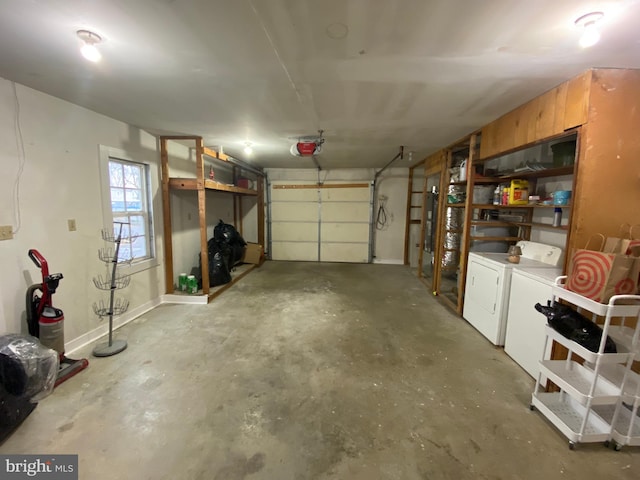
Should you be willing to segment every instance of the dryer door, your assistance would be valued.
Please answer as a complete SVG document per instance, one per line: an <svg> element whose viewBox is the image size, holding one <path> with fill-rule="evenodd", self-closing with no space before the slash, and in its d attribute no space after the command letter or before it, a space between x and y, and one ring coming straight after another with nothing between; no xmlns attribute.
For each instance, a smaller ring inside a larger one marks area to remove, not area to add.
<svg viewBox="0 0 640 480"><path fill-rule="evenodd" d="M502 317L502 309L504 290L504 278L506 271L504 267L496 263L490 262L479 262L472 258L474 254L470 254L467 275L463 316L468 322L495 345L504 345L504 333Z"/></svg>
<svg viewBox="0 0 640 480"><path fill-rule="evenodd" d="M490 313L494 313L496 309L499 282L501 272L497 269L472 261L469 265L467 272L467 277L468 283L466 289L465 306L468 299L479 308Z"/></svg>

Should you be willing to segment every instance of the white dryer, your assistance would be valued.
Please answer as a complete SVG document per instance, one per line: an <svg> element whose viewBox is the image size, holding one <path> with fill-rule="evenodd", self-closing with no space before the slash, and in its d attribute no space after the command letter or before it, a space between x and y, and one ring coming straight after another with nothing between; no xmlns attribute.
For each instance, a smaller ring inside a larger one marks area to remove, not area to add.
<svg viewBox="0 0 640 480"><path fill-rule="evenodd" d="M562 249L552 246L535 242L521 241L516 244L523 250L519 265L508 262L508 254L504 253L473 252L469 253L468 260L463 313L463 317L483 335L495 345L504 346L512 269L517 266L524 268L556 268L560 262L562 255Z"/></svg>
<svg viewBox="0 0 640 480"><path fill-rule="evenodd" d="M539 361L543 358L550 358L551 342L547 342L547 352L544 351L545 345L545 327L547 323L547 318L533 308L537 302L546 305L547 301L552 299L552 289L556 278L562 274L562 268L525 268L517 267L513 269L510 289L504 349L506 353L528 373L533 377L537 379L539 368Z"/></svg>

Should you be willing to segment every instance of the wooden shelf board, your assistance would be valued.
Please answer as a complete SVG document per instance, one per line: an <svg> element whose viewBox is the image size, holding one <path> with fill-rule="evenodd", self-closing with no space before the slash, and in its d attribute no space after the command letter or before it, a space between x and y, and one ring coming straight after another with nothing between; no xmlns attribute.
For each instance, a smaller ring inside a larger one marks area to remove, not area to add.
<svg viewBox="0 0 640 480"><path fill-rule="evenodd" d="M410 220L410 223L413 224L420 224L421 222L422 221L418 219L416 220L417 219L414 219Z"/></svg>
<svg viewBox="0 0 640 480"><path fill-rule="evenodd" d="M448 203L447 202L446 207L457 208L462 208L466 206L466 204L464 203L458 203L454 204Z"/></svg>
<svg viewBox="0 0 640 480"><path fill-rule="evenodd" d="M230 185L223 184L212 180L204 179L204 189L215 191L227 192L244 195L257 195L257 191ZM176 190L199 190L197 178L182 178L174 177L169 179L169 188Z"/></svg>
<svg viewBox="0 0 640 480"><path fill-rule="evenodd" d="M541 228L553 230L559 230L568 231L568 226L566 225L562 225L557 227L552 225L547 224L538 222L532 222L530 223L516 223L518 226L531 227Z"/></svg>
<svg viewBox="0 0 640 480"><path fill-rule="evenodd" d="M471 236L470 238L473 242L473 240L478 241L519 241L524 239L520 237L511 237L491 236Z"/></svg>
<svg viewBox="0 0 640 480"><path fill-rule="evenodd" d="M535 203L537 204L508 205L503 205L481 204L473 204L471 208L478 209L511 209L534 208L571 208L571 205L553 205L541 204Z"/></svg>
<svg viewBox="0 0 640 480"><path fill-rule="evenodd" d="M250 272L260 266L255 264L241 264L234 267L237 271L236 273L232 272L232 279L229 283L215 287L211 287L208 296L208 301L211 302L215 298L231 287Z"/></svg>
<svg viewBox="0 0 640 480"><path fill-rule="evenodd" d="M574 165L571 166L561 167L535 171L528 171L516 172L498 177L497 178L502 181L507 180L522 178L529 178L533 177L538 178L554 176L572 175L574 172Z"/></svg>
<svg viewBox="0 0 640 480"><path fill-rule="evenodd" d="M472 220L470 225L491 226L504 226L511 227L517 225L519 226L524 224L521 222L514 222L495 220L486 221L478 220Z"/></svg>

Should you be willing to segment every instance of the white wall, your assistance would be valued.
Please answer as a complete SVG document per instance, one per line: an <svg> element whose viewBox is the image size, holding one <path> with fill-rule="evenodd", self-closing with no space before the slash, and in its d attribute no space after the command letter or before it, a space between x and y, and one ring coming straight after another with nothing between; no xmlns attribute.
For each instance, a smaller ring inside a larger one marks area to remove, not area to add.
<svg viewBox="0 0 640 480"><path fill-rule="evenodd" d="M383 230L375 229L374 235L375 257L374 261L385 263L403 263L404 257L404 243L408 178L408 168L389 168L378 178L376 196L374 208L374 222L378 211L380 195L386 195L388 199L386 204L387 222ZM363 182L371 182L374 178L376 170L372 169L334 169L332 170L320 170L319 175L320 181L342 181L358 183ZM266 171L269 181L288 181L313 182L318 181L318 171L314 169L267 169Z"/></svg>
<svg viewBox="0 0 640 480"><path fill-rule="evenodd" d="M104 266L97 256L98 249L104 245L100 235L103 222L99 166L99 145L120 149L133 159L150 162L157 252L159 265L134 275L128 288L121 295L130 301L130 311L144 307L164 293L161 193L159 187L159 154L155 137L139 129L21 85L15 85L19 110L19 130L15 122L17 107L11 81L0 79L0 202L0 225L11 225L15 231L18 227L18 213L21 221L13 240L0 241L0 301L0 333L27 331L25 321L25 293L29 285L42 282L40 271L27 256L28 249L38 249L48 261L51 273L60 272L65 276L52 300L55 306L65 311L65 335L67 342L78 338L102 325L92 308L93 302L105 298L105 293L96 289L92 277L104 272ZM19 180L19 201L15 201L13 193L20 169L20 139L24 147L24 168ZM67 226L67 219L76 219L77 231L69 232Z"/></svg>
<svg viewBox="0 0 640 480"><path fill-rule="evenodd" d="M378 184L374 214L374 223L379 209L381 195L387 196L386 206L387 222L384 228L375 228L375 263L404 263L404 246L408 180L408 168L391 168L384 171L378 180Z"/></svg>

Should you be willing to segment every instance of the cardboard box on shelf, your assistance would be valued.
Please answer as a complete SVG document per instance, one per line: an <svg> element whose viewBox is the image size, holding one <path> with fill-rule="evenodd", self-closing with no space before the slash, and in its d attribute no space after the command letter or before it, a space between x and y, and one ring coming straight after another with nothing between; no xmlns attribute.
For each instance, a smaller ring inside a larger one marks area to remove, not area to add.
<svg viewBox="0 0 640 480"><path fill-rule="evenodd" d="M263 246L259 244L255 243L247 243L243 259L242 258L243 263L255 264L259 265L262 261L264 255Z"/></svg>

